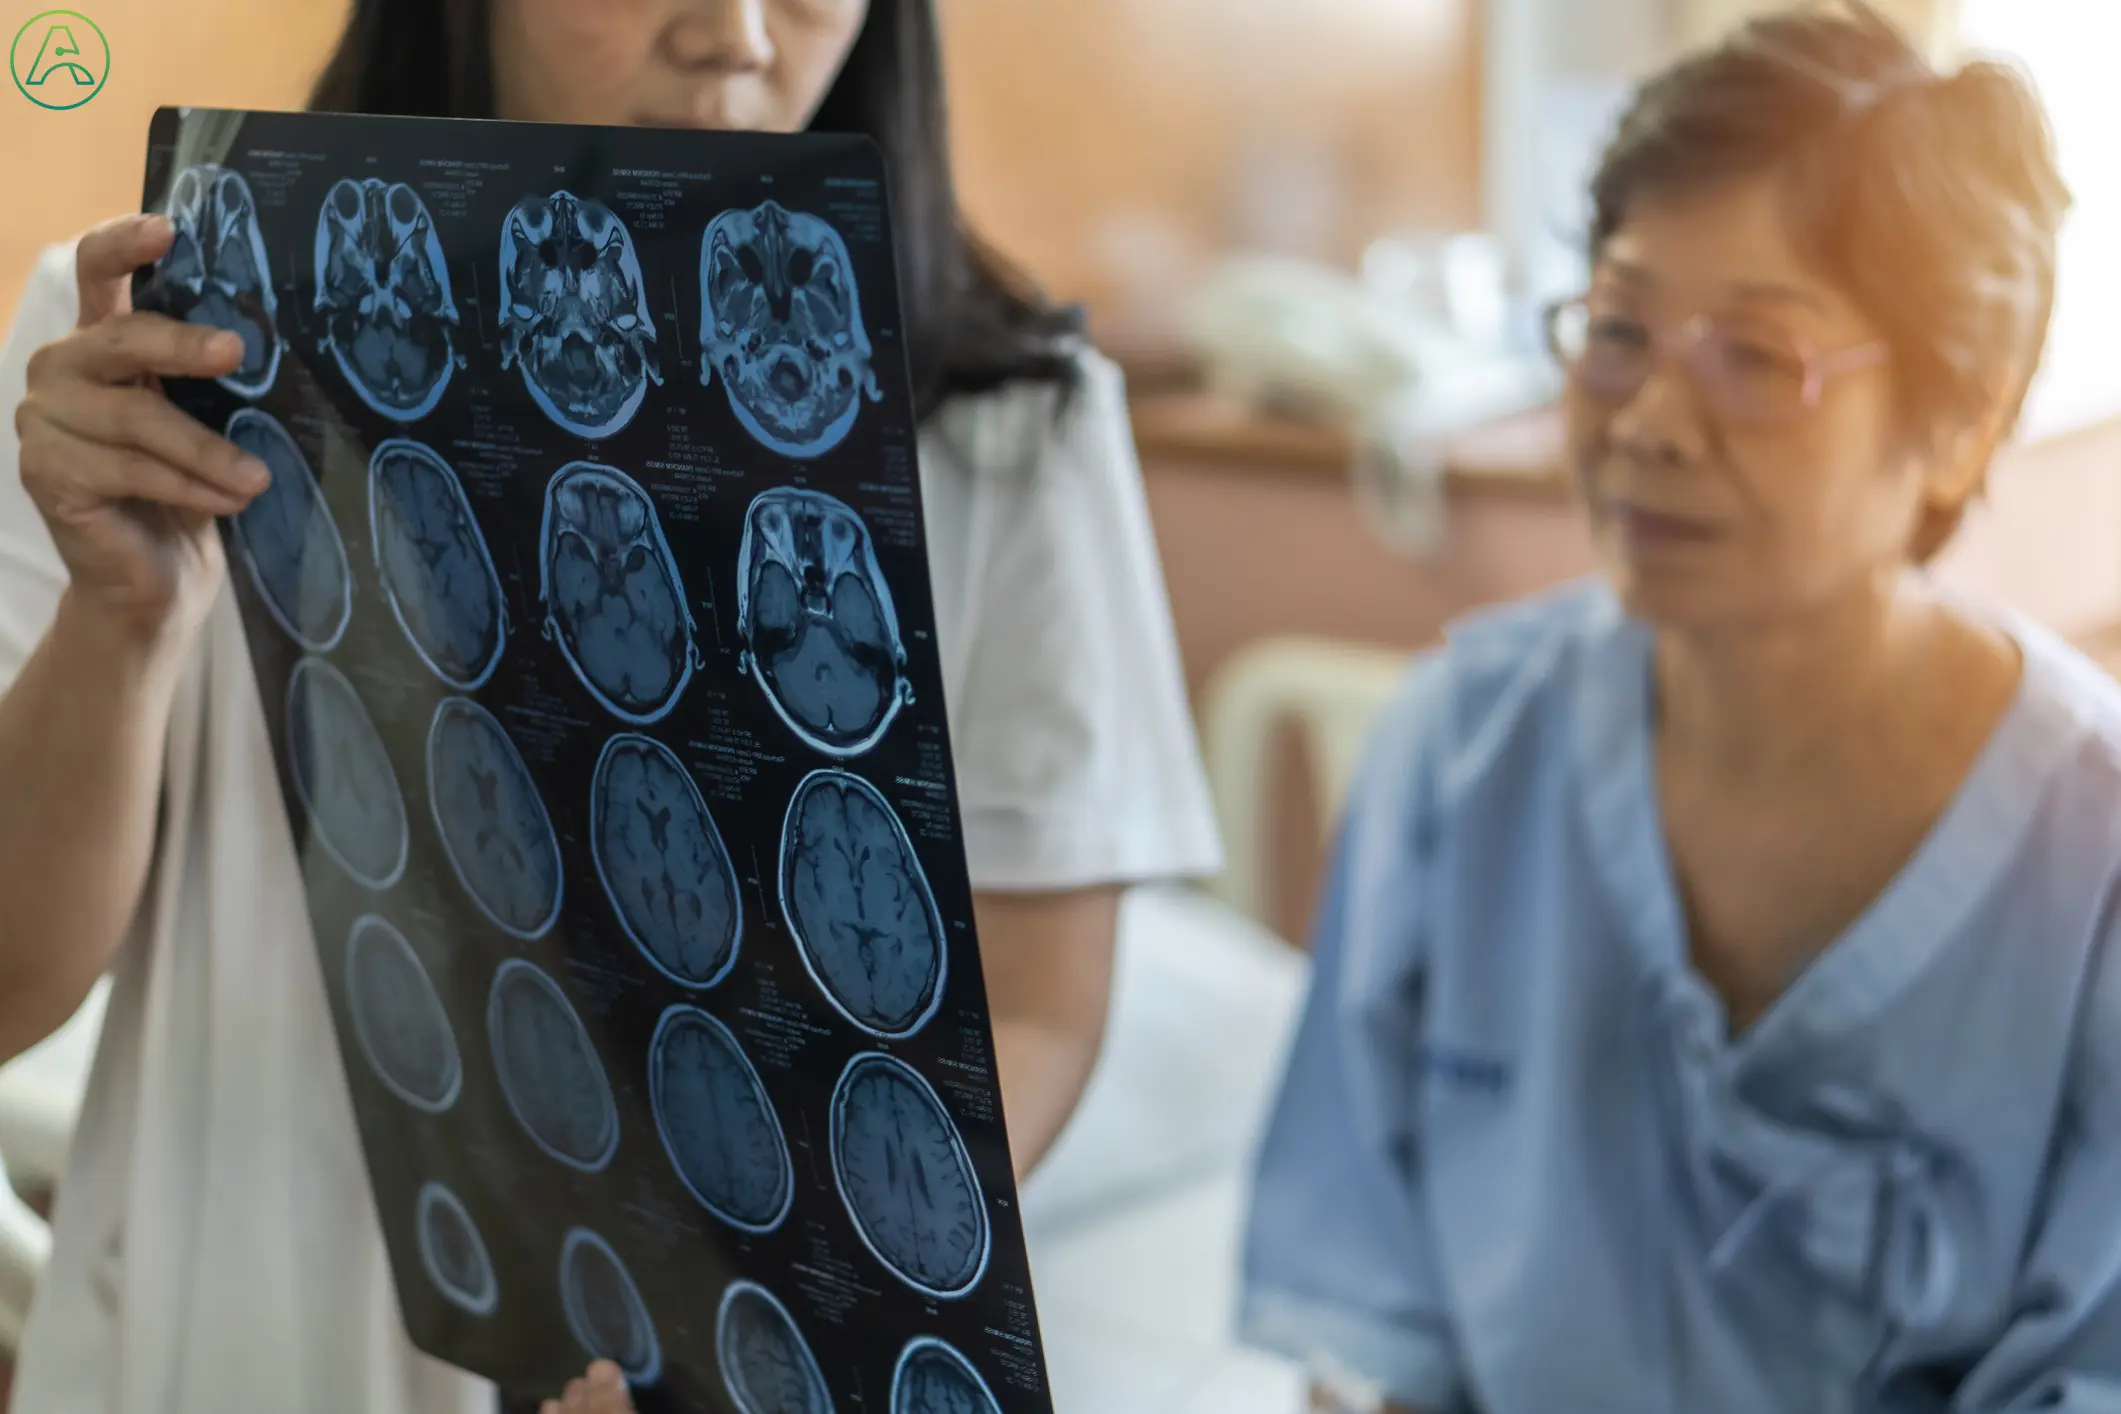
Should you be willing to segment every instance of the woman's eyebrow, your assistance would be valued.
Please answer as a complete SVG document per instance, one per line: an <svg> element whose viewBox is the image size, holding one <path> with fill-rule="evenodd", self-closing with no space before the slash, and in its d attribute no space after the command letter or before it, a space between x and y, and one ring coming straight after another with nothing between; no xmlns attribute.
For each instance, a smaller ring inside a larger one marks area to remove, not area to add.
<svg viewBox="0 0 2121 1414"><path fill-rule="evenodd" d="M1731 292L1739 302L1746 303L1801 307L1823 315L1830 312L1824 300L1812 291L1800 287L1770 282L1741 282L1731 286Z"/></svg>

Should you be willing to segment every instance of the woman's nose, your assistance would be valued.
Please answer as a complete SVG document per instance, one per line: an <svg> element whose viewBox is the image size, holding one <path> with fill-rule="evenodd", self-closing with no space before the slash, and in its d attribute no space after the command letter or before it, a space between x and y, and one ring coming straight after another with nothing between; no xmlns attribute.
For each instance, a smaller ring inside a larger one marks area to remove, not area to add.
<svg viewBox="0 0 2121 1414"><path fill-rule="evenodd" d="M1707 436L1698 396L1684 369L1669 359L1652 368L1632 398L1611 412L1607 430L1613 446L1648 465L1691 465L1707 451Z"/></svg>
<svg viewBox="0 0 2121 1414"><path fill-rule="evenodd" d="M770 66L775 56L763 13L769 0L691 0L684 4L667 37L671 58L681 68L736 72L760 71Z"/></svg>

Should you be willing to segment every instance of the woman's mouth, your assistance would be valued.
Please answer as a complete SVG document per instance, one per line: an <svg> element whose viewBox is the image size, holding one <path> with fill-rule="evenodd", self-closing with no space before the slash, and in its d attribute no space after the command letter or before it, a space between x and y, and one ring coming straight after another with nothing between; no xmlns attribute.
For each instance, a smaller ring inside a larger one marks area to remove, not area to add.
<svg viewBox="0 0 2121 1414"><path fill-rule="evenodd" d="M1676 550L1709 542L1717 538L1720 531L1710 521L1620 502L1607 502L1604 508L1605 517L1612 524L1622 541L1631 549L1641 551Z"/></svg>

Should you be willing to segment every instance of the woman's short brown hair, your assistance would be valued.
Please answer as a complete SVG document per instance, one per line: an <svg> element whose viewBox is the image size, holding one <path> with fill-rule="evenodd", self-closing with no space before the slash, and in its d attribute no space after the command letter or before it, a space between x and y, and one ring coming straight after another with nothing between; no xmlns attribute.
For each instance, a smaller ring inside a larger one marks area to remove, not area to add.
<svg viewBox="0 0 2121 1414"><path fill-rule="evenodd" d="M1973 62L1946 76L1877 11L1854 2L1808 6L1753 21L1716 46L1682 60L1640 87L1603 156L1591 186L1594 258L1641 198L1769 174L1784 181L1792 235L1817 267L1877 323L1890 349L1902 424L1913 446L1936 450L1990 418L1999 434L2015 425L2045 341L2053 301L2057 231L2069 204L2044 112L2027 78L1998 62ZM1963 506L1928 516L1913 551L1925 560L1950 537Z"/></svg>

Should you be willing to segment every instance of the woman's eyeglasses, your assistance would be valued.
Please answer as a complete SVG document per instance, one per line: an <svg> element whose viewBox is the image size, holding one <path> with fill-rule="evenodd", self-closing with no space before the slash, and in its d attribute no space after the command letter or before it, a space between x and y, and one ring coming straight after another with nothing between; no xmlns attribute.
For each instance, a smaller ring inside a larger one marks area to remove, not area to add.
<svg viewBox="0 0 2121 1414"><path fill-rule="evenodd" d="M1733 424L1768 426L1793 422L1818 406L1827 383L1838 376L1884 362L1889 350L1878 341L1822 356L1791 335L1700 316L1675 329L1663 329L1585 296L1550 305L1545 323L1548 346L1576 386L1589 397L1617 407L1631 401L1663 360L1677 359L1715 418Z"/></svg>

